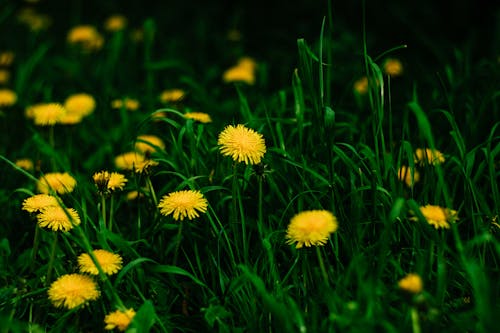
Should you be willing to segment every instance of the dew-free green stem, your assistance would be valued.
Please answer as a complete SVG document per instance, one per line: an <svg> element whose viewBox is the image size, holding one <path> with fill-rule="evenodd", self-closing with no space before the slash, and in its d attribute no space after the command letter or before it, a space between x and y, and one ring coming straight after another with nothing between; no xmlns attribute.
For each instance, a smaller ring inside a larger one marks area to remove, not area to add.
<svg viewBox="0 0 500 333"><path fill-rule="evenodd" d="M40 234L40 229L38 225L36 225L35 229L35 233L34 237L32 253L30 266L30 270L33 271L34 269L34 263L35 263L38 250Z"/></svg>
<svg viewBox="0 0 500 333"><path fill-rule="evenodd" d="M101 195L101 212L103 224L105 228L107 228L106 215L106 199L104 195Z"/></svg>
<svg viewBox="0 0 500 333"><path fill-rule="evenodd" d="M328 280L328 276L323 259L320 251L320 247L316 246L316 252L318 259L318 260L320 267L321 273L322 273L325 284L326 285L330 284L329 283Z"/></svg>
<svg viewBox="0 0 500 333"><path fill-rule="evenodd" d="M51 277L55 259L57 247L58 239L58 233L56 232L54 232L54 238L52 244L49 260L47 271L46 280L46 284L50 283Z"/></svg>
<svg viewBox="0 0 500 333"><path fill-rule="evenodd" d="M412 329L413 333L419 333L421 332L419 320L419 316L418 311L416 307L412 306L410 311L412 324Z"/></svg>
<svg viewBox="0 0 500 333"><path fill-rule="evenodd" d="M178 257L178 253L179 251L182 238L182 231L184 222L182 221L180 221L177 235L176 240L176 244L174 252L173 265L176 266Z"/></svg>

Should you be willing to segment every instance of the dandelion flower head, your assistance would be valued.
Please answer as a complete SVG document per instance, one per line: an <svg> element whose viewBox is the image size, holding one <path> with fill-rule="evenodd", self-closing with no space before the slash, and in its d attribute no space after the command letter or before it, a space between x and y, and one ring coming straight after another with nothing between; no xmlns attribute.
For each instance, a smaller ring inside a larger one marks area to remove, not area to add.
<svg viewBox="0 0 500 333"><path fill-rule="evenodd" d="M307 247L325 245L330 234L336 231L338 227L338 223L336 217L331 212L324 210L311 210L307 211L304 211L297 214L292 218L288 227L286 236L288 244L297 243L295 248L301 248L305 245Z"/></svg>
<svg viewBox="0 0 500 333"><path fill-rule="evenodd" d="M124 311L118 310L113 312L106 315L104 321L106 325L105 328L107 330L112 330L116 328L120 331L125 331L130 324L134 317L136 313L133 309L128 309Z"/></svg>
<svg viewBox="0 0 500 333"><path fill-rule="evenodd" d="M392 77L394 77L402 75L403 71L403 66L400 60L392 58L388 58L390 59L386 59L383 65L383 69L386 74Z"/></svg>
<svg viewBox="0 0 500 333"><path fill-rule="evenodd" d="M188 112L184 114L184 117L187 119L192 119L201 123L208 123L212 122L212 120L209 114L200 112Z"/></svg>
<svg viewBox="0 0 500 333"><path fill-rule="evenodd" d="M142 154L138 152L132 151L134 152L127 152L120 155L116 156L114 161L115 165L118 169L123 170L133 171L137 173L145 173L149 171L149 169L159 164L157 162L147 158Z"/></svg>
<svg viewBox="0 0 500 333"><path fill-rule="evenodd" d="M418 163L422 165L427 164L434 165L441 164L445 162L445 158L443 154L438 150L427 148L423 149L418 147L415 151L415 163Z"/></svg>
<svg viewBox="0 0 500 333"><path fill-rule="evenodd" d="M104 23L104 27L106 31L112 32L116 32L124 29L127 25L127 18L124 16L120 14L116 14L109 16Z"/></svg>
<svg viewBox="0 0 500 333"><path fill-rule="evenodd" d="M34 164L32 160L28 158L22 158L15 161L15 165L22 169L23 169L27 171L33 171L34 169Z"/></svg>
<svg viewBox="0 0 500 333"><path fill-rule="evenodd" d="M41 193L49 194L51 189L59 194L71 193L74 189L77 183L75 179L67 172L63 173L59 173L47 173L40 177L37 183L37 190Z"/></svg>
<svg viewBox="0 0 500 333"><path fill-rule="evenodd" d="M241 66L233 66L226 70L223 74L223 80L225 83L238 82L243 82L249 85L254 85L256 80L254 70L250 68Z"/></svg>
<svg viewBox="0 0 500 333"><path fill-rule="evenodd" d="M360 95L365 95L368 91L368 78L365 76L362 77L355 81L353 86L354 92Z"/></svg>
<svg viewBox="0 0 500 333"><path fill-rule="evenodd" d="M175 220L184 220L186 217L190 220L199 217L199 213L205 213L208 206L208 202L201 192L193 190L184 190L182 191L172 192L164 196L161 200L158 206L160 209L160 213L165 216L172 214Z"/></svg>
<svg viewBox="0 0 500 333"><path fill-rule="evenodd" d="M419 207L423 216L425 217L426 221L436 229L442 228L447 229L451 228L449 222L453 222L458 219L456 211L434 205L427 205ZM416 220L416 217L411 219Z"/></svg>
<svg viewBox="0 0 500 333"><path fill-rule="evenodd" d="M17 94L13 91L9 89L0 89L0 107L6 107L11 106L15 104L17 100Z"/></svg>
<svg viewBox="0 0 500 333"><path fill-rule="evenodd" d="M10 78L10 72L8 70L4 69L0 69L0 84L5 84L9 82Z"/></svg>
<svg viewBox="0 0 500 333"><path fill-rule="evenodd" d="M103 249L99 249L92 251L95 257L101 268L105 274L110 275L116 274L122 267L123 260L121 256L117 254L107 251ZM99 272L97 267L92 260L91 256L87 253L83 253L78 257L78 261L79 269L81 273L87 273L93 275L98 275Z"/></svg>
<svg viewBox="0 0 500 333"><path fill-rule="evenodd" d="M82 118L87 116L94 112L96 104L94 97L88 94L84 93L77 93L79 94L74 94L67 97L64 103L64 107L66 108L69 115L73 115L78 116Z"/></svg>
<svg viewBox="0 0 500 333"><path fill-rule="evenodd" d="M13 62L15 57L15 55L13 51L2 51L4 52L0 52L0 66L4 66L6 67L10 66Z"/></svg>
<svg viewBox="0 0 500 333"><path fill-rule="evenodd" d="M75 226L80 224L81 222L80 218L76 210L72 208L65 208L58 206L48 206L43 208L37 216L38 224L41 227L46 227L55 231L61 231L66 232L70 230Z"/></svg>
<svg viewBox="0 0 500 333"><path fill-rule="evenodd" d="M44 126L51 126L60 123L61 119L66 115L67 111L61 104L57 103L42 103L28 107L26 111L26 115L34 120L35 125Z"/></svg>
<svg viewBox="0 0 500 333"><path fill-rule="evenodd" d="M124 175L116 172L101 171L97 172L93 175L93 179L99 193L107 195L118 190L122 190L128 180L126 179Z"/></svg>
<svg viewBox="0 0 500 333"><path fill-rule="evenodd" d="M64 307L68 309L73 309L82 305L84 305L91 301L99 299L100 293L94 280L89 276L78 274L67 274L60 277L52 283L48 291L48 295L49 299L55 307Z"/></svg>
<svg viewBox="0 0 500 333"><path fill-rule="evenodd" d="M218 141L222 155L232 157L235 162L244 162L247 164L259 164L266 151L265 141L264 140L262 134L248 128L241 124L235 126L229 125L219 134Z"/></svg>
<svg viewBox="0 0 500 333"><path fill-rule="evenodd" d="M121 99L116 99L111 102L111 107L114 109L121 109L123 108L129 111L137 111L140 106L140 104L138 100L126 97L127 98Z"/></svg>
<svg viewBox="0 0 500 333"><path fill-rule="evenodd" d="M409 167L404 165L399 168L398 173L398 179L403 182L409 187L411 187L420 180L420 175L418 171Z"/></svg>
<svg viewBox="0 0 500 333"><path fill-rule="evenodd" d="M423 291L423 283L421 278L418 274L412 273L406 275L406 276L399 280L398 285L398 287L402 290L411 294L417 294Z"/></svg>
<svg viewBox="0 0 500 333"><path fill-rule="evenodd" d="M87 52L95 51L101 49L104 43L104 39L94 26L88 25L80 25L74 27L68 32L67 39L68 43L75 45L80 46L83 51L89 51Z"/></svg>
<svg viewBox="0 0 500 333"><path fill-rule="evenodd" d="M139 135L136 140L135 147L135 149L143 154L147 155L148 154L153 153L158 150L156 149L163 150L164 150L165 146L163 140L158 137L154 135Z"/></svg>
<svg viewBox="0 0 500 333"><path fill-rule="evenodd" d="M47 207L59 206L59 203L56 197L48 194L37 194L32 196L25 199L22 204L22 209L30 213L37 213Z"/></svg>
<svg viewBox="0 0 500 333"><path fill-rule="evenodd" d="M166 103L171 103L180 102L185 96L185 91L181 89L167 89L162 92L159 97L161 102Z"/></svg>

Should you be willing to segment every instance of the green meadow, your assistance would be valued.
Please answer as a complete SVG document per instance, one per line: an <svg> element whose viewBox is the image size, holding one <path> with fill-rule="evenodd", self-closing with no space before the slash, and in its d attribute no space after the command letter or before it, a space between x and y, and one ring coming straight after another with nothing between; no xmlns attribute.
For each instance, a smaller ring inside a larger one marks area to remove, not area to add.
<svg viewBox="0 0 500 333"><path fill-rule="evenodd" d="M246 2L160 2L1 0L0 5L0 261L0 332L326 332L497 332L500 313L500 186L500 6L460 1L448 4L425 1L416 3L351 1Z"/></svg>

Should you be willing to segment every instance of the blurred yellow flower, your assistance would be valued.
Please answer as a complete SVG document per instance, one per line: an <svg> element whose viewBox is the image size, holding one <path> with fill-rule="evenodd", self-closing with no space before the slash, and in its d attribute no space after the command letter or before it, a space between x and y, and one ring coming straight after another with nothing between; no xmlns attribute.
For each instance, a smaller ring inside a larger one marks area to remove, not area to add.
<svg viewBox="0 0 500 333"><path fill-rule="evenodd" d="M63 173L59 173L47 173L40 177L37 183L37 188L40 193L50 194L50 188L57 193L62 194L71 193L74 189L76 185L76 180L67 172Z"/></svg>
<svg viewBox="0 0 500 333"><path fill-rule="evenodd" d="M402 290L411 294L418 294L422 292L423 290L423 283L421 277L417 274L411 273L406 275L406 276L399 280L398 285L398 287Z"/></svg>
<svg viewBox="0 0 500 333"><path fill-rule="evenodd" d="M383 66L384 73L392 77L394 77L399 76L403 74L403 66L400 60L392 58L389 58L385 60Z"/></svg>
<svg viewBox="0 0 500 333"><path fill-rule="evenodd" d="M398 179L403 182L409 187L413 187L415 183L417 183L420 179L420 175L418 171L407 166L404 166L404 165L399 168L398 173Z"/></svg>
<svg viewBox="0 0 500 333"><path fill-rule="evenodd" d="M222 155L232 157L235 162L244 162L247 164L259 164L266 151L266 146L262 134L248 128L241 124L235 126L229 125L219 134L218 141Z"/></svg>
<svg viewBox="0 0 500 333"><path fill-rule="evenodd" d="M32 160L27 158L23 158L15 161L15 165L27 171L33 171L34 169L34 164Z"/></svg>
<svg viewBox="0 0 500 333"><path fill-rule="evenodd" d="M206 199L200 191L190 190L180 191L172 192L162 197L162 198L158 206L160 209L160 213L165 216L172 214L175 220L184 220L186 217L190 220L199 217L199 212L205 213L209 204Z"/></svg>
<svg viewBox="0 0 500 333"><path fill-rule="evenodd" d="M122 267L123 260L121 256L103 249L99 249L92 251L103 272L108 275L112 275L117 273ZM93 275L98 275L99 272L97 267L92 260L91 256L87 253L83 253L77 259L79 267L80 273L87 273Z"/></svg>
<svg viewBox="0 0 500 333"><path fill-rule="evenodd" d="M165 150L165 145L163 141L158 137L154 135L139 135L136 140L135 145L135 149L143 154L147 155L148 154L153 153L158 150L157 149L161 150Z"/></svg>
<svg viewBox="0 0 500 333"><path fill-rule="evenodd" d="M94 26L88 25L81 25L73 27L67 34L67 39L68 43L80 47L84 51L90 52L95 51L101 49L104 43L104 39Z"/></svg>
<svg viewBox="0 0 500 333"><path fill-rule="evenodd" d="M198 112L188 112L184 114L184 117L187 119L192 119L199 122L204 123L208 123L212 122L211 116L206 113Z"/></svg>
<svg viewBox="0 0 500 333"><path fill-rule="evenodd" d="M368 91L368 78L365 76L362 77L355 81L353 86L354 92L360 95L365 95Z"/></svg>
<svg viewBox="0 0 500 333"><path fill-rule="evenodd" d="M167 89L169 90L164 90L160 95L160 101L164 103L173 103L181 101L185 96L185 92L181 89Z"/></svg>
<svg viewBox="0 0 500 333"><path fill-rule="evenodd" d="M128 327L133 319L136 313L133 309L128 309L124 311L118 310L113 312L106 315L104 321L106 325L104 330L112 330L116 328L120 331L125 331Z"/></svg>
<svg viewBox="0 0 500 333"><path fill-rule="evenodd" d="M419 207L423 216L425 217L426 221L436 229L442 228L447 229L451 228L449 222L454 222L458 219L457 215L457 211L442 207L434 205L427 205ZM417 220L417 218L413 216L412 220Z"/></svg>
<svg viewBox="0 0 500 333"><path fill-rule="evenodd" d="M116 99L111 102L111 107L114 109L119 109L123 108L129 111L136 111L140 106L140 104L138 100L125 97L127 98L121 99Z"/></svg>
<svg viewBox="0 0 500 333"><path fill-rule="evenodd" d="M61 119L66 115L67 111L61 104L57 103L44 103L31 106L26 109L26 116L33 119L35 124L41 126L51 126L60 123Z"/></svg>
<svg viewBox="0 0 500 333"><path fill-rule="evenodd" d="M0 69L0 84L5 84L9 82L10 78L10 72L8 70L4 69Z"/></svg>
<svg viewBox="0 0 500 333"><path fill-rule="evenodd" d="M223 81L227 83L234 82L244 82L249 85L251 85L255 84L255 75L254 70L246 67L237 66L233 66L225 71L223 74Z"/></svg>
<svg viewBox="0 0 500 333"><path fill-rule="evenodd" d="M22 204L22 209L30 213L37 213L47 207L55 206L59 206L59 203L56 197L46 194L37 194L32 196L25 199Z"/></svg>
<svg viewBox="0 0 500 333"><path fill-rule="evenodd" d="M16 103L17 99L17 94L13 91L9 89L0 89L0 107L4 107L11 106Z"/></svg>
<svg viewBox="0 0 500 333"><path fill-rule="evenodd" d="M81 222L80 218L76 210L72 208L64 208L60 206L47 206L41 210L37 216L38 224L41 227L46 227L55 231L61 231L66 232L70 230L75 226L80 224Z"/></svg>
<svg viewBox="0 0 500 333"><path fill-rule="evenodd" d="M325 245L328 239L330 234L336 231L338 227L338 223L336 217L331 212L324 210L310 210L308 211L303 211L297 214L291 219L288 227L286 236L288 244L297 243L295 248L301 248L305 245L307 247Z"/></svg>
<svg viewBox="0 0 500 333"><path fill-rule="evenodd" d="M124 29L127 25L127 18L124 16L120 14L116 14L109 16L105 21L104 26L105 30L109 31L110 32L116 32Z"/></svg>
<svg viewBox="0 0 500 333"><path fill-rule="evenodd" d="M13 62L15 56L14 52L10 51L2 51L4 52L0 52L0 66L4 66L6 67L10 66Z"/></svg>
<svg viewBox="0 0 500 333"><path fill-rule="evenodd" d="M415 157L414 159L415 163L419 163L421 165L427 164L434 165L440 164L444 163L445 159L444 155L438 150L434 150L427 148L423 149L418 147L415 151Z"/></svg>
<svg viewBox="0 0 500 333"><path fill-rule="evenodd" d="M17 15L18 21L26 25L30 30L35 32L47 29L50 25L52 21L50 17L44 14L39 13L30 7L24 7L26 8L21 8Z"/></svg>
<svg viewBox="0 0 500 333"><path fill-rule="evenodd" d="M139 173L148 172L151 167L158 165L158 162L151 160L147 158L142 154L138 152L132 151L134 152L127 152L120 155L116 156L114 161L117 168L122 170L126 170L133 171Z"/></svg>
<svg viewBox="0 0 500 333"><path fill-rule="evenodd" d="M82 118L87 116L94 112L96 105L95 99L91 95L84 93L77 93L79 94L74 94L67 97L64 103L64 106L67 110L67 115L74 115Z"/></svg>
<svg viewBox="0 0 500 333"><path fill-rule="evenodd" d="M93 178L95 184L99 193L104 195L108 195L118 190L122 190L128 180L122 174L115 172L102 171L94 173Z"/></svg>
<svg viewBox="0 0 500 333"><path fill-rule="evenodd" d="M89 301L98 300L100 293L94 280L89 276L78 274L67 274L60 277L54 282L53 282L48 290L48 295L49 299L55 307L64 307L68 309L73 309L82 305L86 305Z"/></svg>

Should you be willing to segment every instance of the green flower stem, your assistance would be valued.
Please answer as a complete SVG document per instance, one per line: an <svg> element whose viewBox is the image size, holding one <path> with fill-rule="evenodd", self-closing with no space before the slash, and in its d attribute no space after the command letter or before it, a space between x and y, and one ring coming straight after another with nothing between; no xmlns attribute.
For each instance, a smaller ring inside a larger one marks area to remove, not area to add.
<svg viewBox="0 0 500 333"><path fill-rule="evenodd" d="M109 217L108 226L109 224L108 230L111 231L112 231L113 221L114 202L114 200L113 195L112 197L111 195L110 202L110 208Z"/></svg>
<svg viewBox="0 0 500 333"><path fill-rule="evenodd" d="M412 329L413 333L420 333L421 331L420 327L418 311L416 307L412 306L410 312L411 313Z"/></svg>
<svg viewBox="0 0 500 333"><path fill-rule="evenodd" d="M36 225L32 251L30 267L31 272L35 271L34 270L34 264L36 260L38 250L40 234L40 229L38 225Z"/></svg>
<svg viewBox="0 0 500 333"><path fill-rule="evenodd" d="M178 257L178 253L180 248L182 233L183 226L184 222L180 220L177 236L175 249L174 251L173 266L176 266Z"/></svg>
<svg viewBox="0 0 500 333"><path fill-rule="evenodd" d="M321 272L322 272L323 278L326 285L329 285L328 278L328 276L324 263L320 250L320 247L316 246L316 251Z"/></svg>
<svg viewBox="0 0 500 333"><path fill-rule="evenodd" d="M104 195L101 195L101 212L103 224L105 228L107 228L106 215L106 199Z"/></svg>
<svg viewBox="0 0 500 333"><path fill-rule="evenodd" d="M57 247L58 239L58 233L54 231L54 237L51 249L48 266L47 271L47 273L45 282L46 286L51 281L51 277L55 259Z"/></svg>
<svg viewBox="0 0 500 333"><path fill-rule="evenodd" d="M243 254L243 259L246 264L248 261L248 251L246 239L246 225L245 220L243 216L243 212L241 200L239 191L238 176L237 168L238 166L237 162L234 162L233 167L232 192L232 215L231 219L234 226L238 225L238 212L241 217L241 231Z"/></svg>
<svg viewBox="0 0 500 333"><path fill-rule="evenodd" d="M155 193L154 188L149 175L147 175L146 178L146 182L150 193L153 200L154 206L157 207L158 205L158 201Z"/></svg>

